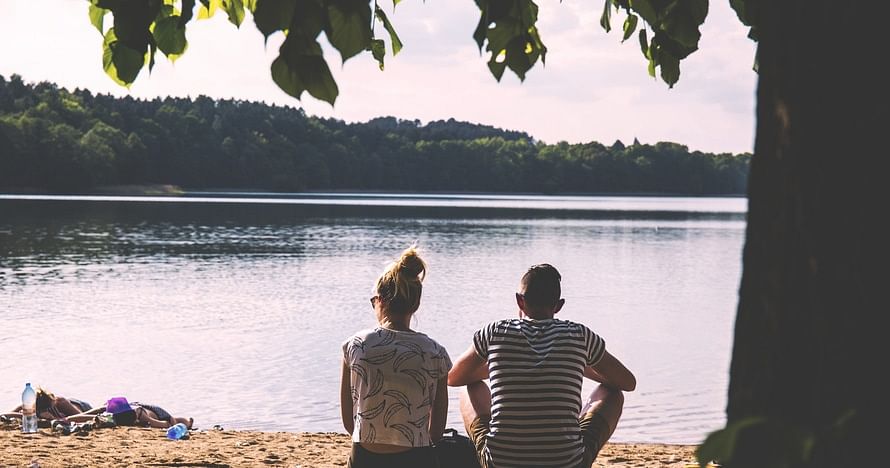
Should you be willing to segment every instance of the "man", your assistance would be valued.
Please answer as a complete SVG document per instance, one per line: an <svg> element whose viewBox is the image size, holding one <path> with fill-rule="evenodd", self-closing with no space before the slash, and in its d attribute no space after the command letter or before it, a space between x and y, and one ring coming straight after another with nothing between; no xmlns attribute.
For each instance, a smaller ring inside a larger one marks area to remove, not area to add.
<svg viewBox="0 0 890 468"><path fill-rule="evenodd" d="M459 357L448 375L448 386L467 386L460 396L460 409L467 432L475 444L482 468L529 467L567 468L590 467L599 451L615 430L623 408L623 392L635 390L636 378L621 362L605 350L605 341L584 325L554 318L566 302L561 297L561 274L549 263L531 266L522 277L516 299L519 310L519 318L496 321L477 331L470 348ZM583 376L599 382L582 408L581 395ZM484 383L489 378L491 389Z"/></svg>

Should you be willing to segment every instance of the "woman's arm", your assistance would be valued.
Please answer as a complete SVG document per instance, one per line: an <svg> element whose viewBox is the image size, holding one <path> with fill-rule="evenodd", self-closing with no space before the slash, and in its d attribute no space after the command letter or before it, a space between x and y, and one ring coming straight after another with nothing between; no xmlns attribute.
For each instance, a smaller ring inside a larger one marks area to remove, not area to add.
<svg viewBox="0 0 890 468"><path fill-rule="evenodd" d="M429 430L430 437L433 443L438 442L442 438L447 419L448 401L447 378L443 377L437 381L436 393L434 401L430 411Z"/></svg>
<svg viewBox="0 0 890 468"><path fill-rule="evenodd" d="M471 345L457 360L448 374L447 383L450 386L462 386L471 383L484 380L489 377L489 372L487 362L480 357L476 352L474 346Z"/></svg>
<svg viewBox="0 0 890 468"><path fill-rule="evenodd" d="M628 392L633 391L636 387L636 378L618 359L611 355L608 351L604 351L604 354L598 363L594 366L587 366L584 371L584 376L613 388Z"/></svg>
<svg viewBox="0 0 890 468"><path fill-rule="evenodd" d="M354 429L353 404L351 386L351 370L349 365L345 358L342 360L342 369L340 393L341 419L346 432L351 436Z"/></svg>

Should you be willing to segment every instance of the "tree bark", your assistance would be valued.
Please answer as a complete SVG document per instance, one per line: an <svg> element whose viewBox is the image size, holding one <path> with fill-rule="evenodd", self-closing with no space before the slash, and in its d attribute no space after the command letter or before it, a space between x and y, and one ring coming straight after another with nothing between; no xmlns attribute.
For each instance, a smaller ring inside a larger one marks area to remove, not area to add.
<svg viewBox="0 0 890 468"><path fill-rule="evenodd" d="M756 140L749 181L749 207L740 296L730 374L728 426L756 415L766 418L767 423L741 432L730 467L760 467L777 466L850 467L863 460L882 465L884 446L872 444L877 433L886 433L886 424L875 426L876 419L886 412L886 399L876 381L888 366L882 340L890 342L882 327L887 315L887 236L880 225L888 220L887 196L878 190L887 172L886 136L890 134L889 102L883 77L876 69L885 53L878 26L887 16L885 2L868 3L867 11L842 2L801 0L759 3L759 73ZM806 451L806 440L813 442L812 450Z"/></svg>

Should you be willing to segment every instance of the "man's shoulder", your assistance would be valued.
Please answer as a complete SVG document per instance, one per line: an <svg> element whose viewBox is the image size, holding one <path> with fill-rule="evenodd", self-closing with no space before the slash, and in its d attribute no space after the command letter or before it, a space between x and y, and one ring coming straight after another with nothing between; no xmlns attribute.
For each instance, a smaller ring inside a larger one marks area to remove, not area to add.
<svg viewBox="0 0 890 468"><path fill-rule="evenodd" d="M582 329L589 328L585 324L575 321L558 319L554 319L554 324L564 326L570 328L577 328Z"/></svg>
<svg viewBox="0 0 890 468"><path fill-rule="evenodd" d="M494 330L510 328L518 328L521 324L522 320L517 318L506 318L489 322L485 325L484 325L480 331L490 330Z"/></svg>

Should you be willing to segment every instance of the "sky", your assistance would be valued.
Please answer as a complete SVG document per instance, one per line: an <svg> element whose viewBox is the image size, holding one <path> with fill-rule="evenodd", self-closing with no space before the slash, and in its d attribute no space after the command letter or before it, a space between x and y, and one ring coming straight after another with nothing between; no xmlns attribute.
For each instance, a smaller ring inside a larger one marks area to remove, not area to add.
<svg viewBox="0 0 890 468"><path fill-rule="evenodd" d="M539 31L548 50L545 67L537 63L522 82L508 70L499 83L490 73L472 35L480 16L473 0L404 0L395 8L386 0L381 2L405 46L397 56L387 55L383 72L369 54L361 54L343 63L336 52L325 44L325 56L341 91L334 106L305 94L300 101L284 93L273 83L269 69L284 35L278 33L265 42L249 15L238 29L220 12L208 20L192 20L187 33L189 50L173 64L159 53L152 73L145 68L130 89L116 85L102 69L102 35L88 22L88 0L0 0L0 75L20 74L26 82L50 81L68 89L85 88L94 92L139 98L175 96L230 98L303 108L307 114L360 123L382 115L424 122L453 119L526 132L545 143L632 142L634 138L645 144L667 141L686 145L692 150L716 153L752 152L754 143L756 74L752 69L755 47L726 0L711 2L698 50L681 63L681 79L671 90L662 80L650 77L635 37L621 44L622 14L613 15L613 30L608 34L598 25L603 2L587 0L539 0ZM388 37L378 23L378 36Z"/></svg>

